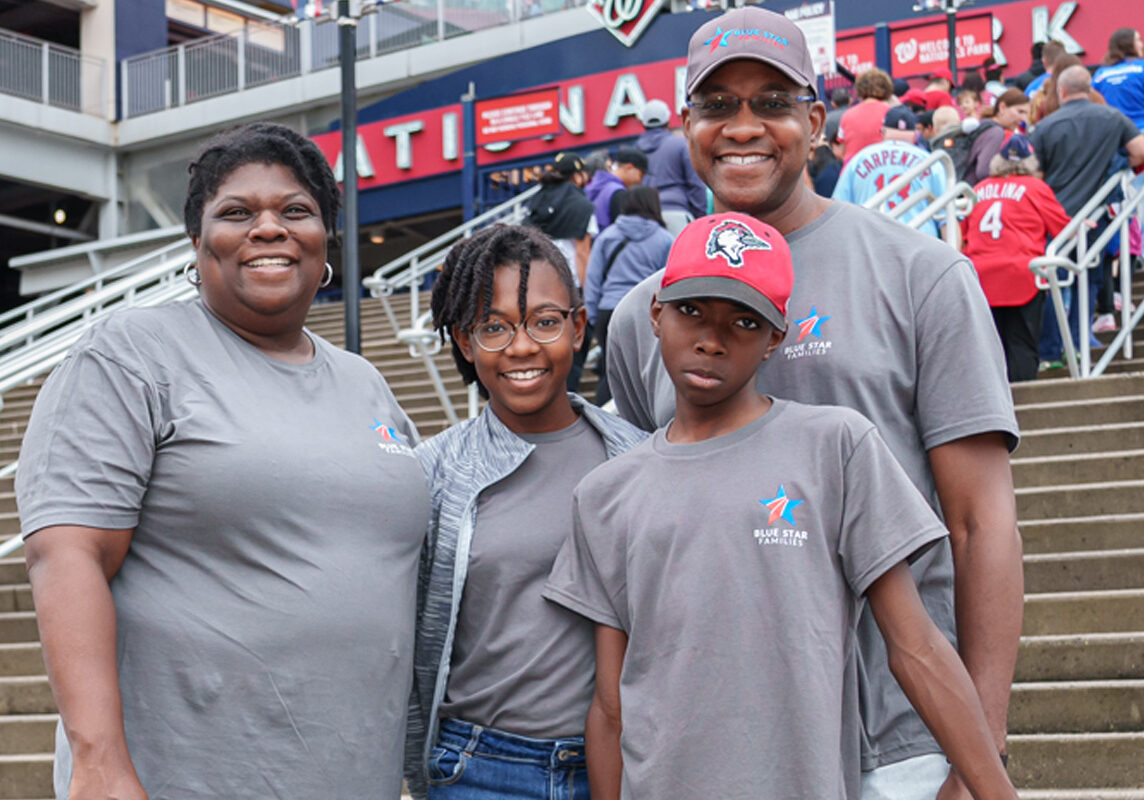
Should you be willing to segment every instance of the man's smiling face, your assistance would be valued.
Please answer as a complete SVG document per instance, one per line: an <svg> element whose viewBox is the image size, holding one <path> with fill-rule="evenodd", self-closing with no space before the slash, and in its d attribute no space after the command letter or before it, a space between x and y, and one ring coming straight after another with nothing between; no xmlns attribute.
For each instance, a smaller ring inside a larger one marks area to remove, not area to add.
<svg viewBox="0 0 1144 800"><path fill-rule="evenodd" d="M742 101L737 114L725 120L702 120L692 107L683 110L684 129L692 162L698 174L714 193L717 211L736 211L762 218L789 203L801 182L811 145L823 128L825 116L821 103L796 103L788 115L764 119L756 116L747 103ZM782 91L794 96L806 93L806 87L798 85L780 71L754 60L740 59L725 64L714 72L699 86L690 99L694 101L719 92L746 100L766 92Z"/></svg>

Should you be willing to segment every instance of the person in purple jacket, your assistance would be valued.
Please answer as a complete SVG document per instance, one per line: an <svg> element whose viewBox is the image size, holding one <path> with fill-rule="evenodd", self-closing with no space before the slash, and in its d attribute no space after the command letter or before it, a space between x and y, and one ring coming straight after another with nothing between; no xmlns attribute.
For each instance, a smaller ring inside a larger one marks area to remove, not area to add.
<svg viewBox="0 0 1144 800"><path fill-rule="evenodd" d="M692 220L706 214L707 204L706 186L698 176L691 162L685 140L681 137L673 135L667 127L671 117L670 107L663 100L653 99L648 101L640 111L639 117L646 130L637 140L636 146L647 155L649 167L643 183L659 190L663 215L668 230L675 236Z"/></svg>
<svg viewBox="0 0 1144 800"><path fill-rule="evenodd" d="M586 195L594 204L596 221L601 232L619 217L624 190L640 185L648 169L648 157L641 151L630 146L618 149L615 159L608 158L607 150L595 151L584 161L593 177L585 188ZM597 157L602 158L597 164Z"/></svg>

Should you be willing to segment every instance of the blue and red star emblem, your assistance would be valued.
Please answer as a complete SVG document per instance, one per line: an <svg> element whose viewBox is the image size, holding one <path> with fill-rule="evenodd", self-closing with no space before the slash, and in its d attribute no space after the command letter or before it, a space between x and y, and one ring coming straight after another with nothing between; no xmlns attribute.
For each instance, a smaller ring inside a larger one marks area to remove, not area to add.
<svg viewBox="0 0 1144 800"><path fill-rule="evenodd" d="M804 500L795 500L786 494L784 486L780 484L777 495L770 499L760 499L759 502L767 507L769 514L768 524L772 524L781 518L790 524L795 525L793 517L793 510L804 502Z"/></svg>
<svg viewBox="0 0 1144 800"><path fill-rule="evenodd" d="M406 444L398 434L394 428L387 426L375 419L370 427L372 430L380 434L383 440L400 444Z"/></svg>
<svg viewBox="0 0 1144 800"><path fill-rule="evenodd" d="M816 307L812 307L810 314L806 317L800 320L795 321L799 328L799 335L797 341L802 341L806 336L811 335L821 339L822 338L821 327L823 323L832 318L829 316L818 315Z"/></svg>

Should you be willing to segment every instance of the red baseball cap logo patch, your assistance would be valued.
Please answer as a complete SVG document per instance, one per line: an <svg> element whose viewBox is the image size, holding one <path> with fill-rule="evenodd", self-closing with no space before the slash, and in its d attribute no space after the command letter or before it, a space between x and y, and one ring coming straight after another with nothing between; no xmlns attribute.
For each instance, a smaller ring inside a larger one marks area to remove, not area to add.
<svg viewBox="0 0 1144 800"><path fill-rule="evenodd" d="M772 250L771 245L754 234L749 227L741 222L732 219L722 222L711 230L708 236L706 254L708 258L723 257L730 267L740 267L744 264L743 253L748 250Z"/></svg>
<svg viewBox="0 0 1144 800"><path fill-rule="evenodd" d="M791 255L787 242L775 228L747 215L736 213L726 213L698 219L686 226L672 246L658 295L660 303L702 298L723 299L738 303L757 313L778 330L785 331L787 327L785 316L794 277Z"/></svg>

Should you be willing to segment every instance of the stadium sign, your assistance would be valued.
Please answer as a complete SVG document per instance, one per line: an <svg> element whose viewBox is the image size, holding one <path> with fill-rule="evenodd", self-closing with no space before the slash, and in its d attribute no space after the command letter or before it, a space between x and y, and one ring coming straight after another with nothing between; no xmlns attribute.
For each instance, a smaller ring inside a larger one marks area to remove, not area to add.
<svg viewBox="0 0 1144 800"><path fill-rule="evenodd" d="M591 0L586 7L587 11L602 24L614 36L627 47L632 47L656 15L665 4L666 0Z"/></svg>

